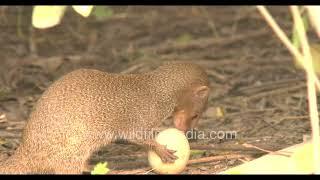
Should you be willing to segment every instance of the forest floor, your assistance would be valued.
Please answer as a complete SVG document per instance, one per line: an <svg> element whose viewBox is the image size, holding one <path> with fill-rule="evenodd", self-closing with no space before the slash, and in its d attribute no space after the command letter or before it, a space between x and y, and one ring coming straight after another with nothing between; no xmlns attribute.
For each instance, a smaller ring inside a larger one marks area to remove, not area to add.
<svg viewBox="0 0 320 180"><path fill-rule="evenodd" d="M78 68L92 68L115 73L136 73L154 70L162 61L179 60L193 62L204 67L209 75L212 91L209 98L209 105L199 124L198 129L208 134L219 131L222 138L197 138L190 141L191 149L200 151L193 152L184 174L214 174L266 154L263 150L275 151L301 142L311 133L307 107L305 76L303 72L295 67L293 59L254 7L238 6L219 6L215 7L187 6L180 7L170 6L155 7L151 6L112 7L113 15L106 20L98 21L92 17L86 19L69 10L60 25L46 30L35 30L30 27L31 12L29 7L9 7L0 9L1 34L0 38L0 151L4 154L11 155L19 144L22 132L32 108L45 89L55 80L67 73ZM107 161L112 173L151 173L146 152L140 146L118 143L102 148L91 157L90 164ZM291 33L291 19L287 7L270 7L271 12L287 33ZM162 127L167 127L169 123L164 122Z"/></svg>

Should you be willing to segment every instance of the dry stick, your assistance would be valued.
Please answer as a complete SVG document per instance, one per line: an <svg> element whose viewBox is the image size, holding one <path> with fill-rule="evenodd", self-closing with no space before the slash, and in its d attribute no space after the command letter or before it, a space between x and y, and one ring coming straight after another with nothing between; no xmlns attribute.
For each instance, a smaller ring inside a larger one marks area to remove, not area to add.
<svg viewBox="0 0 320 180"><path fill-rule="evenodd" d="M250 148L254 148L259 150L265 152L272 154L284 156L289 157L291 156L289 154L285 154L281 152L277 152L271 151L264 149L258 147L251 144L245 143L241 145L245 146L244 147Z"/></svg>
<svg viewBox="0 0 320 180"><path fill-rule="evenodd" d="M221 151L225 152L228 151L241 151L241 153L246 154L261 154L261 150L256 150L258 149L245 147L243 145L231 144L225 144L227 145L221 144L215 146L213 145L204 145L190 144L191 149L203 150L210 151L216 151L214 152Z"/></svg>
<svg viewBox="0 0 320 180"><path fill-rule="evenodd" d="M295 86L293 85L292 85L288 83L289 84L270 84L270 86L263 85L261 86L256 86L256 88L252 87L252 88L245 89L245 91L241 90L236 91L239 93L241 93L241 95L245 95L247 96L252 94L256 94L270 91L274 91L285 88L289 86Z"/></svg>
<svg viewBox="0 0 320 180"><path fill-rule="evenodd" d="M141 63L134 65L125 70L124 70L121 72L119 73L124 74L128 74L133 72L137 70L145 65L144 63Z"/></svg>
<svg viewBox="0 0 320 180"><path fill-rule="evenodd" d="M232 155L226 155L214 156L201 158L197 159L189 160L187 164L190 165L190 164L205 163L215 161L217 161L229 159L237 159L249 157L246 155L230 154ZM140 168L142 169L127 170L123 170L119 171L115 170L112 171L108 174L144 174L148 173L154 169L148 168Z"/></svg>
<svg viewBox="0 0 320 180"><path fill-rule="evenodd" d="M221 81L226 81L227 79L227 77L222 74L217 72L217 71L210 69L211 70L206 70L206 71L209 76L214 76L212 77L216 78Z"/></svg>
<svg viewBox="0 0 320 180"><path fill-rule="evenodd" d="M278 37L284 44L288 49L295 57L298 62L303 66L304 70L306 70L306 72L309 67L307 67L307 66L303 60L303 56L301 54L292 44L286 35L280 28L279 26L274 20L270 14L264 6L257 6L257 8L260 12L267 22L271 27L274 31L275 33ZM311 74L310 74L315 81L317 87L320 91L320 83L315 73L315 72L312 71Z"/></svg>
<svg viewBox="0 0 320 180"><path fill-rule="evenodd" d="M262 92L248 97L247 100L253 100L259 98L265 97L270 95L279 94L292 91L295 91L305 87L307 85L303 84L299 84L294 86L281 88L275 90L271 90L266 92Z"/></svg>
<svg viewBox="0 0 320 180"><path fill-rule="evenodd" d="M253 91L258 91L258 90L267 88L270 89L278 87L288 86L288 84L290 84L300 82L302 81L302 79L298 79L296 78L294 79L285 79L274 82L268 82L258 85L249 86L240 88L237 90L240 92L248 92L249 90L249 93Z"/></svg>
<svg viewBox="0 0 320 180"><path fill-rule="evenodd" d="M203 150L211 150L215 149L216 145L210 144L206 144L206 145L194 143L190 143L190 149Z"/></svg>
<svg viewBox="0 0 320 180"><path fill-rule="evenodd" d="M309 117L309 115L305 115L301 116L291 116L283 117L278 121L282 122L284 120L293 120L308 119Z"/></svg>
<svg viewBox="0 0 320 180"><path fill-rule="evenodd" d="M38 57L38 51L36 39L35 35L35 31L32 25L29 27L30 37L29 35L29 40L28 44L29 42L30 55L33 57Z"/></svg>
<svg viewBox="0 0 320 180"><path fill-rule="evenodd" d="M235 70L237 66L235 65L242 64L249 64L253 66L256 64L263 66L269 65L273 63L280 63L278 62L285 63L293 61L290 59L281 59L281 61L279 60L270 60L267 62L260 62L253 59L243 59L235 61L231 59L224 59L214 60L214 61L210 59L197 59L196 61L192 60L189 60L189 58L182 58L180 57L179 59L183 60L183 61L197 64L208 68L208 69L212 68L216 68L219 66L228 66L235 67ZM165 56L164 54L163 56Z"/></svg>
<svg viewBox="0 0 320 180"><path fill-rule="evenodd" d="M153 168L151 169L150 169L144 172L143 174L147 174L155 169Z"/></svg>
<svg viewBox="0 0 320 180"><path fill-rule="evenodd" d="M109 171L111 172L107 174L146 174L153 170L154 169L152 169L148 167L149 168L143 168L131 170L115 170Z"/></svg>
<svg viewBox="0 0 320 180"><path fill-rule="evenodd" d="M201 39L192 40L186 44L180 44L172 43L172 41L169 41L160 45L160 46L144 48L145 53L146 52L156 52L159 54L168 54L174 51L178 51L192 49L192 50L199 49L203 49L211 47L219 46L220 47L226 46L230 44L238 42L246 39L258 37L269 32L267 29L263 28L263 29L256 30L245 34L240 34L233 37L229 37L227 38L223 37L219 38L210 38L206 37Z"/></svg>
<svg viewBox="0 0 320 180"><path fill-rule="evenodd" d="M314 82L315 82L315 78L311 75L314 73L312 58L312 57L310 53L310 49L308 41L306 35L303 22L297 6L291 6L290 9L291 9L294 21L300 41L301 41L302 49L304 57L304 61L308 68L307 71L307 75L308 79L307 80L308 88L309 112L311 120L312 134L313 145L314 167L314 172L316 173L320 173L320 157L319 153L320 151L319 144L320 146L319 120L317 108L317 104L316 89Z"/></svg>
<svg viewBox="0 0 320 180"><path fill-rule="evenodd" d="M213 156L207 157L196 159L189 160L188 163L189 164L204 163L213 161L217 161L229 159L238 159L247 157L247 155L231 154L232 155L227 155Z"/></svg>
<svg viewBox="0 0 320 180"><path fill-rule="evenodd" d="M270 111L274 111L277 109L275 108L264 108L266 109L263 109L259 110L261 109L256 109L244 111L238 112L227 114L226 114L224 118L228 118L232 117L237 116L237 117L245 114L256 113L262 113Z"/></svg>

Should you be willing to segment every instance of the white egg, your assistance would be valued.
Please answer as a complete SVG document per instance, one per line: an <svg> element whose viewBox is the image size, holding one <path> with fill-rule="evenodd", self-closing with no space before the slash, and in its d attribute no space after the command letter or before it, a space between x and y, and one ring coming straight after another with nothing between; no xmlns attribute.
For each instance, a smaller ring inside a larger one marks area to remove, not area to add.
<svg viewBox="0 0 320 180"><path fill-rule="evenodd" d="M174 163L163 163L159 156L153 151L149 151L148 156L149 163L152 168L153 168L155 172L162 174L177 174L183 171L185 168L189 159L190 153L190 147L187 139L184 133L181 131L177 129L173 128L169 128L160 132L156 137L155 139L158 143L162 145L166 145L167 149L173 150L177 151L174 154L179 158L177 159L176 159Z"/></svg>

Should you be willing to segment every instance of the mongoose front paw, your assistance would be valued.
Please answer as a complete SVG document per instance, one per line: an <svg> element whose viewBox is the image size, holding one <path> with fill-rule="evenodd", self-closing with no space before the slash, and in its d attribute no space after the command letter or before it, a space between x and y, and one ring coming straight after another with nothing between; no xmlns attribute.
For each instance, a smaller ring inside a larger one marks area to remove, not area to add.
<svg viewBox="0 0 320 180"><path fill-rule="evenodd" d="M157 154L161 159L163 163L174 163L174 162L178 157L175 155L173 154L177 151L173 150L171 150L167 149L167 147L163 145L160 145L156 147L155 151Z"/></svg>

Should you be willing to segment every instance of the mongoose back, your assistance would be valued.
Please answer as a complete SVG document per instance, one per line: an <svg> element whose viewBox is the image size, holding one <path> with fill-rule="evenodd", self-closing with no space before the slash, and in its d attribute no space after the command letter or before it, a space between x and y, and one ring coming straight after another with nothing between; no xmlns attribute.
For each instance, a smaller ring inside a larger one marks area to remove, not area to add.
<svg viewBox="0 0 320 180"><path fill-rule="evenodd" d="M209 84L207 75L203 69L196 64L172 62L165 64L150 72L138 74L113 74L91 69L79 69L65 75L49 86L38 101L30 115L23 133L20 145L10 157L0 163L0 173L26 174L30 173L69 174L79 174L88 169L87 162L91 154L103 146L107 145L120 137L154 150L164 162L173 162L176 158L173 151L157 143L151 138L137 138L131 135L139 130L149 131L160 125L163 120L172 116L174 126L184 132L195 127L202 113L206 107L209 91Z"/></svg>

